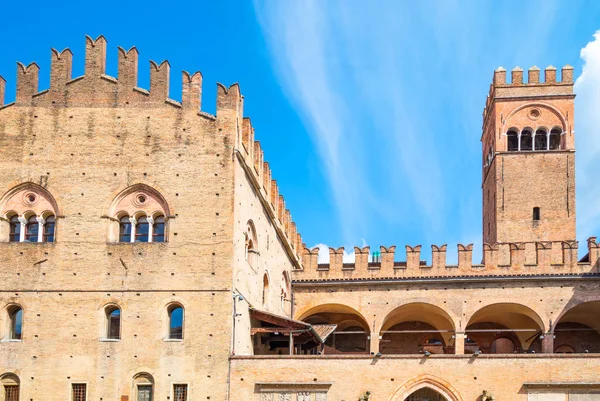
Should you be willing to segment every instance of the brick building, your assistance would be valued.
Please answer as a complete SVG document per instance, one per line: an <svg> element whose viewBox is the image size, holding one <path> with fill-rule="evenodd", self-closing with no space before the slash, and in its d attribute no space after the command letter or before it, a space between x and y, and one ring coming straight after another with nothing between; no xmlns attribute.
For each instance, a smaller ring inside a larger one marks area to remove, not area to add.
<svg viewBox="0 0 600 401"><path fill-rule="evenodd" d="M318 264L318 250L305 248L244 111L239 86L218 86L216 116L201 111L202 74L182 72L182 102L169 99L169 63L150 63L150 90L137 87L138 49L118 49L118 79L105 74L106 39L86 37L85 75L73 78L71 72L72 52L52 50L50 88L39 92L37 64L18 64L16 102L4 105L4 79L0 77L0 283L0 401L186 400L266 400L289 401L360 400L510 400L579 401L600 400L600 337L599 246L594 237L586 240L587 255L579 260L575 228L575 165L573 69L565 66L558 80L556 68L529 69L527 83L518 67L507 84L506 70L496 69L483 115L482 167L484 260L473 264L471 244L458 246L458 265L446 264L446 245L432 246L430 260L421 255L421 246L406 246L406 256L396 257L396 247L355 248L355 263L342 263L343 249L330 249L330 263Z"/></svg>

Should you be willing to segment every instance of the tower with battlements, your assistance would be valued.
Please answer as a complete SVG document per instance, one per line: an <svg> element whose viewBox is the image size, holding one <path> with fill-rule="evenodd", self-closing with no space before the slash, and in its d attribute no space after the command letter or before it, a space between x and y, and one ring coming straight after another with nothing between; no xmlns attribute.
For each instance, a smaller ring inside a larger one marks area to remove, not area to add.
<svg viewBox="0 0 600 401"><path fill-rule="evenodd" d="M540 79L540 70L536 67L529 68L527 82L523 78L523 70L518 67L512 70L510 82L507 82L506 72L502 67L495 71L483 115L482 154L483 241L488 244L514 242L549 242L574 241L576 216L575 197L575 158L573 68L566 65L562 70L561 79L557 80L557 69L551 66L544 70L544 79Z"/></svg>

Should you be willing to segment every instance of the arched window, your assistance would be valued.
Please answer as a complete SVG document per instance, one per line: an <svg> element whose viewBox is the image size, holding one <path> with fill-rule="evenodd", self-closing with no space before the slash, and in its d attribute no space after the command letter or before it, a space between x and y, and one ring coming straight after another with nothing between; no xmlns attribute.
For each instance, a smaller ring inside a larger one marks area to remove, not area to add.
<svg viewBox="0 0 600 401"><path fill-rule="evenodd" d="M251 220L247 222L247 227L245 235L245 253L246 259L251 266L255 267L257 263L258 254L257 247L257 240L256 233L253 222Z"/></svg>
<svg viewBox="0 0 600 401"><path fill-rule="evenodd" d="M39 224L35 215L31 215L27 220L25 231L25 242L38 242L39 226Z"/></svg>
<svg viewBox="0 0 600 401"><path fill-rule="evenodd" d="M2 376L1 380L3 391L4 398L0 398L4 401L19 401L20 386L20 382L19 378L15 375L9 373Z"/></svg>
<svg viewBox="0 0 600 401"><path fill-rule="evenodd" d="M178 304L174 304L168 307L169 336L168 339L183 339L183 329L184 311L182 306Z"/></svg>
<svg viewBox="0 0 600 401"><path fill-rule="evenodd" d="M43 231L43 241L51 243L54 242L55 224L55 216L51 215L47 216L45 220Z"/></svg>
<svg viewBox="0 0 600 401"><path fill-rule="evenodd" d="M9 324L9 339L16 340L22 340L22 334L23 312L20 306L15 305L8 308Z"/></svg>
<svg viewBox="0 0 600 401"><path fill-rule="evenodd" d="M107 329L106 338L116 340L120 339L121 315L121 311L118 307L113 305L106 308Z"/></svg>
<svg viewBox="0 0 600 401"><path fill-rule="evenodd" d="M559 128L553 128L551 131L549 141L549 149L551 150L555 150L560 149L561 145L561 138L562 130Z"/></svg>
<svg viewBox="0 0 600 401"><path fill-rule="evenodd" d="M512 129L507 132L508 143L508 151L518 151L519 149L519 140L517 131Z"/></svg>
<svg viewBox="0 0 600 401"><path fill-rule="evenodd" d="M269 279L267 273L265 273L263 277L263 285L262 300L262 304L265 305L268 303L269 287Z"/></svg>
<svg viewBox="0 0 600 401"><path fill-rule="evenodd" d="M149 225L147 217L143 216L140 216L137 220L136 226L135 229L135 242L148 242L149 238Z"/></svg>
<svg viewBox="0 0 600 401"><path fill-rule="evenodd" d="M131 222L129 216L124 216L119 219L119 242L131 242Z"/></svg>
<svg viewBox="0 0 600 401"><path fill-rule="evenodd" d="M165 220L164 216L160 215L154 218L154 220L152 238L153 236L152 241L155 242L165 242Z"/></svg>
<svg viewBox="0 0 600 401"><path fill-rule="evenodd" d="M47 189L31 182L27 182L17 186L8 191L0 200L0 216L6 217L0 223L9 226L0 231L0 241L19 242L54 242L55 238L56 221L54 217L59 215L58 207L53 197ZM48 229L52 229L52 235L46 237L45 233L46 221L49 221Z"/></svg>
<svg viewBox="0 0 600 401"><path fill-rule="evenodd" d="M165 199L156 189L144 184L136 184L126 189L116 196L111 205L108 212L108 216L114 217L109 227L109 241L130 242L143 243L164 242L167 240L168 223L170 214L169 207ZM119 216L132 216L130 224ZM117 230L117 220L120 223Z"/></svg>
<svg viewBox="0 0 600 401"><path fill-rule="evenodd" d="M532 138L532 132L530 129L526 128L521 132L520 145L520 150L523 151L531 151L533 147Z"/></svg>
<svg viewBox="0 0 600 401"><path fill-rule="evenodd" d="M21 224L17 215L15 215L10 218L10 226L9 241L12 242L20 242L21 226Z"/></svg>
<svg viewBox="0 0 600 401"><path fill-rule="evenodd" d="M154 381L153 377L149 374L145 373L141 373L134 376L134 381L135 391L136 397L134 401L153 401L153 387Z"/></svg>
<svg viewBox="0 0 600 401"><path fill-rule="evenodd" d="M548 136L546 130L542 129L538 129L535 134L535 146L534 150L538 151L547 150L548 148Z"/></svg>

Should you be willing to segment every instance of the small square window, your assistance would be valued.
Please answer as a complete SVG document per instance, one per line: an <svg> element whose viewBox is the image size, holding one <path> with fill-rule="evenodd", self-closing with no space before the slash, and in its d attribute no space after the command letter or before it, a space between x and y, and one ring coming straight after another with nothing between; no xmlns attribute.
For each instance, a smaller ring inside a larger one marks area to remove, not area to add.
<svg viewBox="0 0 600 401"><path fill-rule="evenodd" d="M186 384L175 384L174 383L173 388L174 401L187 401L188 385Z"/></svg>
<svg viewBox="0 0 600 401"><path fill-rule="evenodd" d="M73 383L72 386L72 401L86 401L87 385L84 383Z"/></svg>

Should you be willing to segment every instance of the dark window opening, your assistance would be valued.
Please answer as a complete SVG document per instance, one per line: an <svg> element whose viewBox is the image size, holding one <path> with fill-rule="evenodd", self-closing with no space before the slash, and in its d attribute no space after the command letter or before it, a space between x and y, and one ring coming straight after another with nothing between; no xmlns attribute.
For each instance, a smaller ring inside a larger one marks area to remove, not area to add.
<svg viewBox="0 0 600 401"><path fill-rule="evenodd" d="M137 220L135 236L135 242L148 242L149 236L149 224L146 217L142 217L138 217L140 218Z"/></svg>
<svg viewBox="0 0 600 401"><path fill-rule="evenodd" d="M538 207L534 207L533 210L533 220L535 221L539 221L540 219L540 208Z"/></svg>
<svg viewBox="0 0 600 401"><path fill-rule="evenodd" d="M120 218L119 223L120 223L119 228L120 229L119 236L119 242L131 242L131 223L129 219L129 216L124 216Z"/></svg>
<svg viewBox="0 0 600 401"><path fill-rule="evenodd" d="M120 339L120 333L121 313L120 309L116 307L111 308L107 309L107 321L108 325L107 330L107 339Z"/></svg>
<svg viewBox="0 0 600 401"><path fill-rule="evenodd" d="M523 130L521 134L521 143L520 150L523 151L531 151L533 143L532 142L532 132L529 130Z"/></svg>
<svg viewBox="0 0 600 401"><path fill-rule="evenodd" d="M20 242L21 224L17 215L10 218L10 226L9 241L12 242Z"/></svg>
<svg viewBox="0 0 600 401"><path fill-rule="evenodd" d="M560 149L561 135L561 130L557 128L553 128L550 134L550 141L549 139L550 145L549 143L550 150L555 150Z"/></svg>
<svg viewBox="0 0 600 401"><path fill-rule="evenodd" d="M46 242L54 242L55 226L55 218L54 216L50 216L46 218L46 221L44 225L43 237L43 241Z"/></svg>
<svg viewBox="0 0 600 401"><path fill-rule="evenodd" d="M10 309L9 308L10 331L10 339L15 340L22 340L22 334L23 312L19 306L15 306Z"/></svg>
<svg viewBox="0 0 600 401"><path fill-rule="evenodd" d="M518 135L516 131L509 131L507 135L508 137L508 151L518 151L519 149L519 143Z"/></svg>
<svg viewBox="0 0 600 401"><path fill-rule="evenodd" d="M187 396L188 388L187 384L175 384L174 383L173 388L174 401L187 401Z"/></svg>
<svg viewBox="0 0 600 401"><path fill-rule="evenodd" d="M25 242L38 242L39 223L38 222L36 216L32 216L28 218L26 226L25 237Z"/></svg>
<svg viewBox="0 0 600 401"><path fill-rule="evenodd" d="M72 401L86 401L86 384L84 383L73 383L72 386Z"/></svg>
<svg viewBox="0 0 600 401"><path fill-rule="evenodd" d="M540 129L536 131L535 138L535 149L536 151L547 150L548 146L548 137L546 131L542 129Z"/></svg>
<svg viewBox="0 0 600 401"><path fill-rule="evenodd" d="M163 216L159 216L155 218L153 226L153 242L165 242L165 220Z"/></svg>

